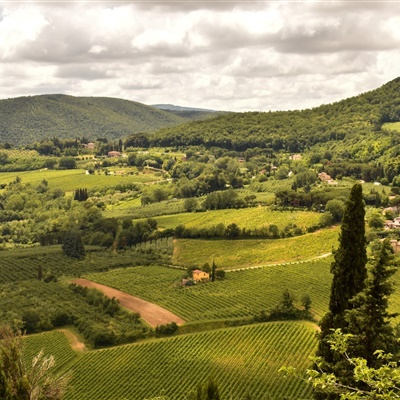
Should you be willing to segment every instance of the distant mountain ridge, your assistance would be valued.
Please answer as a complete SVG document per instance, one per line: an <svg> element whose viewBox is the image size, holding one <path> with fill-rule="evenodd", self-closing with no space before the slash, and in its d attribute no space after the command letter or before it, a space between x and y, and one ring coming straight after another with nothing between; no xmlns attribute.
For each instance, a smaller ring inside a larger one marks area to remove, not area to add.
<svg viewBox="0 0 400 400"><path fill-rule="evenodd" d="M150 106L160 109L171 111L191 111L208 112L212 113L213 112L218 112L215 110L207 109L191 107L179 106L171 104L154 104Z"/></svg>
<svg viewBox="0 0 400 400"><path fill-rule="evenodd" d="M122 99L103 97L77 97L59 94L51 94L16 98L0 100L0 142L8 142L13 145L24 145L52 137L57 137L61 139L80 137L85 137L91 140L101 137L111 140L122 138L133 133L154 131L164 127L168 127L191 121L190 117L176 115L172 113L136 102Z"/></svg>
<svg viewBox="0 0 400 400"><path fill-rule="evenodd" d="M174 105L170 104L156 104L151 106L156 108L184 118L188 118L190 120L201 120L212 117L216 116L220 112L213 110L199 108L179 106Z"/></svg>

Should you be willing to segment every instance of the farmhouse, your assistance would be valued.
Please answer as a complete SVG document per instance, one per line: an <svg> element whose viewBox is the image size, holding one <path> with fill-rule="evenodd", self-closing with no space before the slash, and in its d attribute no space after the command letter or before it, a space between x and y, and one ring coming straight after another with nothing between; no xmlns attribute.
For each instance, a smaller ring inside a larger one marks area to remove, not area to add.
<svg viewBox="0 0 400 400"><path fill-rule="evenodd" d="M330 175L329 175L324 172L322 172L318 174L318 178L322 181L330 181L332 179Z"/></svg>
<svg viewBox="0 0 400 400"><path fill-rule="evenodd" d="M400 242L394 239L389 241L391 242L390 243L395 254L397 254L400 250Z"/></svg>
<svg viewBox="0 0 400 400"><path fill-rule="evenodd" d="M385 223L385 229L399 229L400 227L400 217L398 217L393 220L386 220Z"/></svg>
<svg viewBox="0 0 400 400"><path fill-rule="evenodd" d="M117 151L111 151L109 152L108 153L108 157L110 158L114 157L118 157L121 156L121 153Z"/></svg>
<svg viewBox="0 0 400 400"><path fill-rule="evenodd" d="M91 142L90 142L86 144L83 144L83 147L89 149L93 150L95 147L95 143Z"/></svg>
<svg viewBox="0 0 400 400"><path fill-rule="evenodd" d="M200 281L209 280L209 274L206 272L197 269L192 271L193 280L196 281Z"/></svg>

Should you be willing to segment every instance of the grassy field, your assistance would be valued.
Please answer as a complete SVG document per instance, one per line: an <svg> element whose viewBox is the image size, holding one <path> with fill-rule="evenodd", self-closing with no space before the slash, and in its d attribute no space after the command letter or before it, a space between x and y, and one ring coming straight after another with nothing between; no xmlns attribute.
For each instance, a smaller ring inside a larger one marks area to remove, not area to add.
<svg viewBox="0 0 400 400"><path fill-rule="evenodd" d="M45 170L34 171L12 172L6 172L0 173L0 183L11 183L18 175L24 184L29 183L33 185L38 185L44 179L48 182L49 186L60 188L65 191L72 191L78 188L85 188L90 189L115 186L121 183L146 183L161 180L163 178L152 173L142 173L124 176L120 175L106 175L103 173L90 175L85 173L84 169L62 170Z"/></svg>
<svg viewBox="0 0 400 400"><path fill-rule="evenodd" d="M281 299L283 290L288 289L296 296L299 303L302 296L307 293L311 296L313 303L312 308L316 318L320 318L327 309L331 278L329 270L331 258L327 258L309 262L278 265L261 268L227 272L225 280L183 287L179 284L184 271L170 268L152 266L121 269L108 272L85 275L89 279L116 288L133 295L163 306L186 320L192 322L245 317L249 317L276 306Z"/></svg>
<svg viewBox="0 0 400 400"><path fill-rule="evenodd" d="M201 266L214 260L218 267L223 268L238 268L247 266L295 261L312 258L332 251L332 248L337 248L337 243L339 228L335 227L296 237L283 239L215 240L189 239L180 239L175 242L173 261L175 265L186 266L196 265Z"/></svg>
<svg viewBox="0 0 400 400"><path fill-rule="evenodd" d="M275 322L271 323L180 336L162 340L141 343L110 349L86 353L71 369L73 376L71 383L71 390L65 395L65 400L95 399L100 400L140 400L161 395L169 396L173 399L183 399L190 392L196 390L197 384L204 383L211 375L218 381L221 398L242 399L248 394L257 399L305 398L310 395L311 389L307 384L295 378L285 378L277 372L282 365L293 365L300 374L309 366L308 356L314 353L316 345L315 328L311 323L297 322Z"/></svg>
<svg viewBox="0 0 400 400"><path fill-rule="evenodd" d="M318 225L321 215L320 213L304 211L290 212L272 211L267 207L253 207L255 208L233 209L208 211L199 213L184 213L177 215L162 216L157 218L159 228L167 229L168 228L174 228L181 224L188 228L205 228L222 223L226 226L231 223L236 223L240 228L253 229L274 224L278 226L279 230L283 229L289 224L295 224L303 229L313 225Z"/></svg>

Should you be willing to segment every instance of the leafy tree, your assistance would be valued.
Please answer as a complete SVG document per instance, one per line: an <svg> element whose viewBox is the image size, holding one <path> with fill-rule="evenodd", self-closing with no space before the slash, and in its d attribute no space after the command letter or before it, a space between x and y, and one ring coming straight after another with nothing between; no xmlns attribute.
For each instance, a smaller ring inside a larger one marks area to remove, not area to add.
<svg viewBox="0 0 400 400"><path fill-rule="evenodd" d="M55 377L49 374L49 371L55 364L53 356L45 357L42 351L33 358L31 368L26 366L23 359L23 339L20 332L15 333L8 327L2 327L0 331L0 398L3 400L57 400L62 398L66 390L69 378L70 377L66 375L59 377Z"/></svg>
<svg viewBox="0 0 400 400"><path fill-rule="evenodd" d="M8 163L8 153L6 152L0 152L0 165L4 165Z"/></svg>
<svg viewBox="0 0 400 400"><path fill-rule="evenodd" d="M183 205L184 209L188 212L192 212L196 210L198 206L198 202L197 199L193 198L186 198Z"/></svg>
<svg viewBox="0 0 400 400"><path fill-rule="evenodd" d="M74 169L77 167L76 160L72 157L62 157L59 162L59 168L62 169Z"/></svg>
<svg viewBox="0 0 400 400"><path fill-rule="evenodd" d="M379 229L384 227L384 223L383 219L381 215L377 213L373 213L370 217L368 221L368 225L370 228Z"/></svg>
<svg viewBox="0 0 400 400"><path fill-rule="evenodd" d="M230 223L226 228L226 234L228 237L235 238L239 236L241 232L241 230L239 226L235 223Z"/></svg>
<svg viewBox="0 0 400 400"><path fill-rule="evenodd" d="M345 207L345 205L343 201L335 199L334 199L327 201L325 209L330 212L333 218L334 222L340 222L342 219Z"/></svg>
<svg viewBox="0 0 400 400"><path fill-rule="evenodd" d="M312 385L315 391L319 392L323 391L331 398L339 398L342 400L389 400L400 398L400 378L398 364L391 353L386 353L381 350L376 350L375 355L376 359L380 360L380 367L369 367L367 360L361 357L354 357L348 354L351 347L350 343L355 338L350 334L343 334L339 328L333 332L328 341L331 351L341 358L344 363L348 365L348 369L352 371L352 381L359 383L356 387L348 384L343 384L341 377L325 369L325 360L320 357L313 358L315 368L307 371L308 377L304 379ZM280 371L290 375L296 373L292 367L282 367Z"/></svg>
<svg viewBox="0 0 400 400"><path fill-rule="evenodd" d="M62 248L64 254L69 257L74 258L85 258L85 249L83 244L82 237L79 231L74 229L68 230L64 238Z"/></svg>

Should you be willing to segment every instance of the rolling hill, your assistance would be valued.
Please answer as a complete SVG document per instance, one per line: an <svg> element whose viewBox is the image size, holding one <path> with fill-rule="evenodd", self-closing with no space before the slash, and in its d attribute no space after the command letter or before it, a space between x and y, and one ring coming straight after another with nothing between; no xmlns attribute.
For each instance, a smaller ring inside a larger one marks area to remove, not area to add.
<svg viewBox="0 0 400 400"><path fill-rule="evenodd" d="M378 158L387 150L400 143L397 132L385 129L385 123L400 121L400 77L375 90L331 104L321 106L311 109L294 111L232 113L219 115L215 118L187 123L173 129L165 128L155 133L152 140L152 145L171 146L182 146L199 145L209 148L216 146L230 150L242 151L256 147L268 149L275 152L282 151L294 153L306 151L316 146L322 146L342 159L361 159L365 162Z"/></svg>
<svg viewBox="0 0 400 400"><path fill-rule="evenodd" d="M66 95L56 94L14 98L0 101L0 142L8 142L13 145L26 145L45 138L56 137L62 139L81 137L85 137L91 140L101 137L113 140L118 139L133 133L154 131L163 127L176 125L189 121L189 117L182 117L169 112L139 103L122 99L99 97L75 97Z"/></svg>

